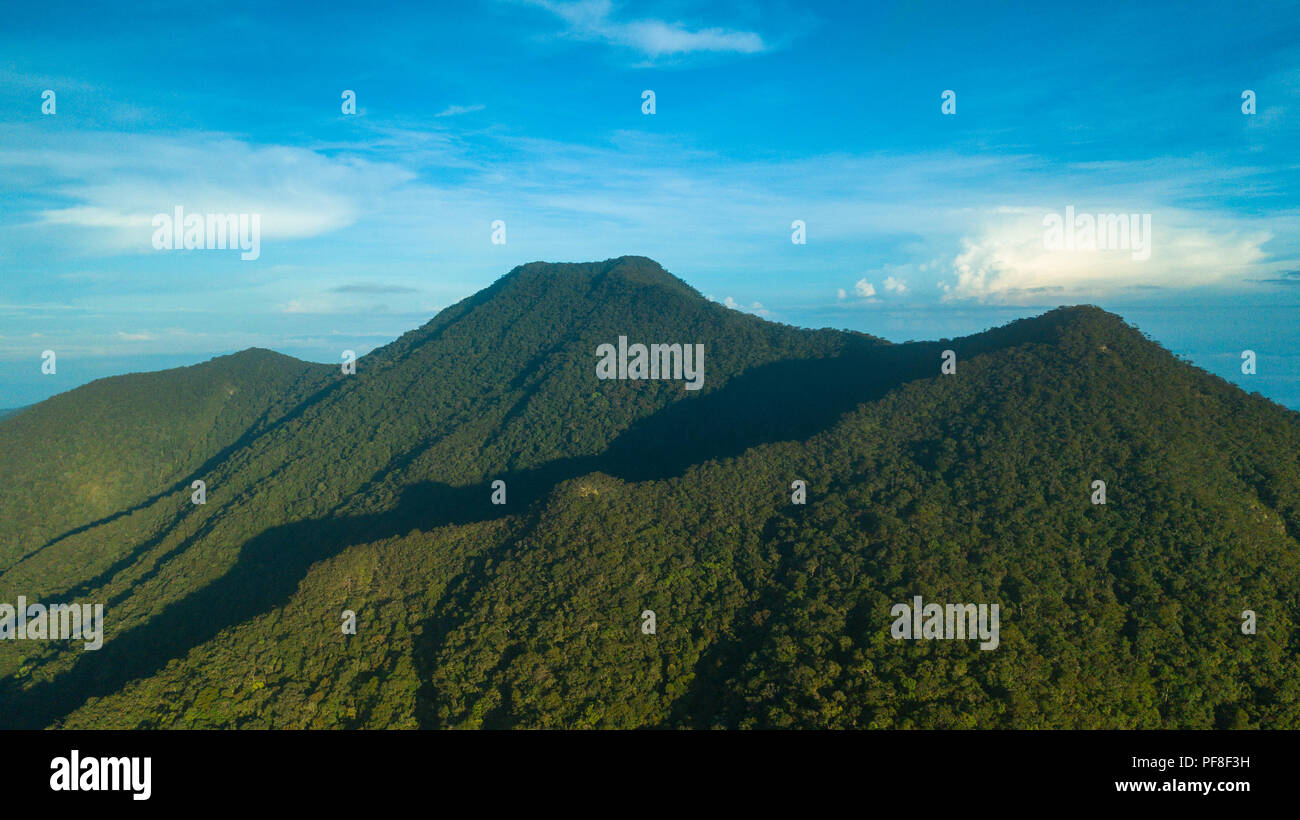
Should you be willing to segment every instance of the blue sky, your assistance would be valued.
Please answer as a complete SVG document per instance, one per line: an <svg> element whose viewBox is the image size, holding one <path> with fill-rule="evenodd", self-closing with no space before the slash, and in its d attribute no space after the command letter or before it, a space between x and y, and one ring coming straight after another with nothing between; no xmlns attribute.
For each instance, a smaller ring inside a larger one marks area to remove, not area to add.
<svg viewBox="0 0 1300 820"><path fill-rule="evenodd" d="M1293 3L1146 3L1125 7L964 2L875 4L526 2L431 4L81 3L7 7L0 43L0 408L25 405L102 375L186 364L257 345L321 362L381 345L522 263L648 255L714 299L793 325L852 328L899 340L960 336L1062 304L1091 303L1113 310L1200 366L1300 410L1300 7ZM249 262L231 250L155 251L151 218L180 205L189 211L260 213L261 256ZM1151 258L1116 250L1066 252L1045 248L1043 217L1069 207L1082 214L1151 214ZM1258 352L1259 375L1240 374L1240 350ZM59 354L56 375L40 374L43 350ZM343 90L357 92L357 114L341 113ZM506 222L506 244L491 243L492 220ZM807 244L791 243L792 221L805 221ZM956 114L941 113L943 91L956 92ZM56 92L56 114L41 113L44 90ZM655 114L642 114L642 91L655 91ZM1242 113L1243 90L1255 92L1255 114Z"/></svg>

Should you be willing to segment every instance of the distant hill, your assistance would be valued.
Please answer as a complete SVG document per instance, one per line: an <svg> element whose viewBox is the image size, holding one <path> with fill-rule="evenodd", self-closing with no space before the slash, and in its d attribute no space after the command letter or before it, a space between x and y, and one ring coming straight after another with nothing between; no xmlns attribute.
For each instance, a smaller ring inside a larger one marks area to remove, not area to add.
<svg viewBox="0 0 1300 820"><path fill-rule="evenodd" d="M782 326L714 304L649 259L627 257L594 264L528 264L358 362L355 376L258 350L164 373L100 380L0 422L9 453L0 470L0 600L104 602L107 640L97 653L44 641L0 641L0 725L15 727L1300 727L1300 416L1180 361L1115 316L1093 307L1065 308L962 339L896 345L859 333ZM931 601L1000 603L1000 647L984 652L968 641L894 641L889 608L917 594ZM597 350L625 335L629 343L700 343L705 349L703 389L689 392L680 381L597 380ZM207 504L189 503L194 479L206 481ZM807 504L791 504L793 480L807 482ZM940 374L942 351L956 351L956 374ZM1242 634L1241 613L1257 612L1258 634ZM1094 479L1107 481L1107 504L1091 503ZM357 635L341 633L342 611L356 612ZM496 479L506 483L506 504L490 503ZM642 632L644 611L655 612L655 635Z"/></svg>
<svg viewBox="0 0 1300 820"><path fill-rule="evenodd" d="M309 364L266 350L252 349L192 367L101 379L28 408L26 412L5 420L0 432L8 441L21 442L0 461L0 486L7 488L0 502L0 571L65 533L135 508L159 493L177 491L197 469L228 452L240 439L272 424L308 396L320 376L334 368Z"/></svg>

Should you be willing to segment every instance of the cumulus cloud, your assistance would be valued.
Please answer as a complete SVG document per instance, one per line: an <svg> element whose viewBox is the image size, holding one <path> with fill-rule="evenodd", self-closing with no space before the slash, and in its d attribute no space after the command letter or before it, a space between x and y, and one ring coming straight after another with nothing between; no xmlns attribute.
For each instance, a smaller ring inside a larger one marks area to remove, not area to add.
<svg viewBox="0 0 1300 820"><path fill-rule="evenodd" d="M764 317L771 316L772 312L764 307L761 303L756 301L747 306L739 302L731 296L726 296L720 303L731 309L749 313Z"/></svg>
<svg viewBox="0 0 1300 820"><path fill-rule="evenodd" d="M854 291L855 295L861 298L872 299L876 294L876 290L873 284L864 278L854 284Z"/></svg>
<svg viewBox="0 0 1300 820"><path fill-rule="evenodd" d="M1059 212L1049 208L1005 208L978 234L963 239L961 251L951 260L951 279L940 283L945 300L964 299L1011 303L1033 302L1043 298L1079 298L1108 294L1133 288L1202 286L1234 281L1266 258L1262 246L1273 237L1269 231L1170 209L1151 214L1150 258L1144 259L1130 248L1065 250L1046 240L1045 216Z"/></svg>

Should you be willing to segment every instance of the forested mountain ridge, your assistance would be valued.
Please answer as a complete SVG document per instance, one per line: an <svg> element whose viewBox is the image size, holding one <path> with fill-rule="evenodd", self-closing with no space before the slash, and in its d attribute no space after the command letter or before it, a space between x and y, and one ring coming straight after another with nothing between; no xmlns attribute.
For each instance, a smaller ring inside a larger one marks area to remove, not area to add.
<svg viewBox="0 0 1300 820"><path fill-rule="evenodd" d="M283 378L267 373L266 406L251 407L204 446L151 487L131 487L126 513L103 520L60 511L53 525L19 506L15 532L55 531L52 541L4 568L0 597L105 602L106 644L97 653L34 641L0 643L0 724L44 726L1296 726L1300 416L1180 362L1114 316L1094 308L1066 308L963 339L893 345L862 334L781 326L713 304L645 258L628 257L584 265L526 265L359 362L355 376L317 365ZM919 593L936 600L1001 602L1002 646L988 653L962 642L891 640L889 606ZM705 345L705 386L695 394L678 381L597 381L595 349L620 337ZM19 444L41 428L13 428L49 402L0 423L0 437ZM175 482L195 476L209 483L209 503L195 506ZM1259 611L1259 634L1239 630L1242 609ZM791 505L792 480L808 481L808 504ZM1108 504L1089 502L1092 480L1108 481ZM507 482L507 504L489 503L493 479ZM357 612L357 635L340 633L342 610ZM957 373L940 375L940 353L955 350ZM657 613L657 634L639 630L644 609ZM84 457L82 441L47 459Z"/></svg>
<svg viewBox="0 0 1300 820"><path fill-rule="evenodd" d="M182 481L263 425L274 423L295 393L332 368L307 363L267 350L251 349L190 367L100 379L29 408L4 422L3 437L13 444L0 464L0 570L65 532L130 508L164 489L175 489Z"/></svg>

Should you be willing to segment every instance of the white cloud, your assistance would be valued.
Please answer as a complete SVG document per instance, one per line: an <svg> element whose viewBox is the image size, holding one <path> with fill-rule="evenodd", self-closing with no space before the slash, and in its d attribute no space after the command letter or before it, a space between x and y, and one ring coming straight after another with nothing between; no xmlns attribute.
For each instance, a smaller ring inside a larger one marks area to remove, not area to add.
<svg viewBox="0 0 1300 820"><path fill-rule="evenodd" d="M33 173L52 181L48 189L68 203L36 212L37 225L77 230L77 244L87 251L114 252L152 250L153 216L181 207L188 213L259 213L262 241L315 237L353 224L363 213L381 203L389 192L415 176L395 165L277 145L260 146L215 133L174 137L121 133L67 132L36 147L4 152L0 159L0 179Z"/></svg>
<svg viewBox="0 0 1300 820"><path fill-rule="evenodd" d="M482 104L467 105L469 106L451 105L434 116L440 118L460 115L484 110L486 106Z"/></svg>
<svg viewBox="0 0 1300 820"><path fill-rule="evenodd" d="M854 286L854 291L857 296L861 298L872 299L876 294L876 290L873 284L864 278L858 281Z"/></svg>
<svg viewBox="0 0 1300 820"><path fill-rule="evenodd" d="M772 312L764 307L761 303L756 301L747 306L740 303L731 296L727 296L722 300L721 304L731 309L749 313L764 317L772 316ZM711 299L714 297L707 297Z"/></svg>
<svg viewBox="0 0 1300 820"><path fill-rule="evenodd" d="M1259 168L1217 182L1193 160L1061 167L1037 158L953 154L831 155L780 161L741 160L668 137L619 131L591 145L498 135L466 137L425 122L419 131L376 128L355 142L298 148L256 145L219 134L164 136L63 131L41 138L21 125L0 133L0 187L59 195L65 202L37 199L43 210L19 212L46 229L37 231L17 222L0 229L0 250L18 248L52 257L151 250L151 217L179 203L188 212L262 212L263 252L275 238L315 238L287 270L251 266L226 290L273 311L338 314L354 308L316 291L376 273L374 260L383 259L385 280L416 283L434 258L441 272L428 298L442 304L484 285L483 278L528 259L600 260L634 251L656 258L688 278L704 267L760 269L775 264L765 250L774 239L787 243L791 212L817 225L817 239L846 249L843 265L862 265L858 247L894 261L855 268L872 294L822 278L822 286L847 306L923 293L944 283L946 298L1009 301L1039 298L1047 292L1111 293L1130 284L1193 286L1210 281L1239 282L1298 267L1293 229L1297 213L1279 212L1267 217L1223 210L1221 189L1267 186L1269 177ZM1155 212L1153 259L1120 269L1120 254L1075 254L1056 260L1044 255L1041 220L1046 211L1059 211L1081 188L1100 204L1090 209ZM489 222L504 217L511 233L505 249L489 244ZM153 274L184 289L198 279L174 277L158 268ZM261 282L283 286L265 293L253 291ZM1161 206L1171 201L1190 204L1184 212ZM769 304L785 295L753 292ZM724 293L744 283L713 284ZM693 225L688 239L672 227ZM394 297L391 312L407 310Z"/></svg>
<svg viewBox="0 0 1300 820"><path fill-rule="evenodd" d="M766 50L767 45L758 33L714 27L692 29L682 23L651 19L617 21L613 19L613 7L610 0L579 0L575 2L556 2L552 0L527 0L530 4L546 9L568 23L570 35L583 39L596 40L632 49L652 58L668 55L713 52L752 54Z"/></svg>
<svg viewBox="0 0 1300 820"><path fill-rule="evenodd" d="M1193 287L1239 281L1246 272L1257 269L1266 256L1262 246L1273 237L1268 230L1237 223L1225 217L1166 209L1152 214L1150 259L1137 260L1131 250L1080 251L1050 250L1044 240L1043 216L1056 211L1050 208L1005 208L976 235L962 240L962 249L951 261L952 282L941 282L945 300L964 299L1008 303L1055 302L1107 295L1135 287Z"/></svg>

